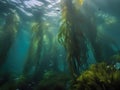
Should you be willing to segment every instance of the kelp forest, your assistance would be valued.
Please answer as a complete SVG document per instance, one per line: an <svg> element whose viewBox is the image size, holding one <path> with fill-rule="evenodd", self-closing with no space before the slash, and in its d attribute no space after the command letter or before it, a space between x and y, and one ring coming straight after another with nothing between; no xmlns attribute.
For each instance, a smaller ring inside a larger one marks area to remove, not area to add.
<svg viewBox="0 0 120 90"><path fill-rule="evenodd" d="M1 0L0 3L0 90L119 90L120 82L120 44L119 40L120 28L120 13L119 8L120 0L58 0Z"/></svg>

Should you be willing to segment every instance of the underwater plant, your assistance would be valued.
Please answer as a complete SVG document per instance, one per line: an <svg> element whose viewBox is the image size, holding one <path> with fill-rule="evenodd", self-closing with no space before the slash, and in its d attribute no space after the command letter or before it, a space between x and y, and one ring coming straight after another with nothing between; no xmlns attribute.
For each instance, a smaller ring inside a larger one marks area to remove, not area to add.
<svg viewBox="0 0 120 90"><path fill-rule="evenodd" d="M35 84L32 79L28 77L26 79L26 76L22 75L15 77L9 77L9 80L3 84L1 85L0 86L0 90L33 90L34 84Z"/></svg>
<svg viewBox="0 0 120 90"><path fill-rule="evenodd" d="M9 14L8 15L5 22L4 26L2 28L1 33L2 33L0 37L0 66L4 63L7 57L8 52L10 48L15 40L18 30L19 26L20 18L16 11L14 12L12 12Z"/></svg>
<svg viewBox="0 0 120 90"><path fill-rule="evenodd" d="M120 54L119 53L114 55L112 57L111 55L111 60L114 62L120 62Z"/></svg>
<svg viewBox="0 0 120 90"><path fill-rule="evenodd" d="M42 23L38 22L36 22L32 24L32 28L31 29L32 33L32 37L29 49L29 52L26 60L26 64L25 62L23 73L26 75L29 75L31 73L29 72L34 73L32 72L31 71L34 67L35 69L33 70L37 70L38 65L39 67L40 55L42 46L43 36Z"/></svg>
<svg viewBox="0 0 120 90"><path fill-rule="evenodd" d="M40 81L39 82L37 86L37 88L36 86L34 90L66 90L67 84L69 80L70 79L68 75L62 72L55 72L50 70L50 71L45 72L42 80Z"/></svg>
<svg viewBox="0 0 120 90"><path fill-rule="evenodd" d="M72 89L70 90L119 90L120 81L119 76L120 78L120 71L115 69L113 66L109 65L108 65L105 63L99 63L91 65L89 69L83 72L76 80L72 86Z"/></svg>
<svg viewBox="0 0 120 90"><path fill-rule="evenodd" d="M86 62L89 58L88 57L88 49L90 48L96 61L99 62L105 61L108 62L110 62L106 60L111 56L118 52L118 50L113 50L115 49L112 47L116 47L118 49L118 47L115 41L111 39L103 34L100 33L98 29L97 31L97 23L95 23L95 15L90 12L90 16L86 16L79 11L81 10L77 8L81 8L84 4L84 0L62 0L62 7L60 27L59 29L58 38L59 43L61 43L64 47L66 51L67 55L67 59L69 66L69 68L73 77L75 77L80 73L81 65L88 63Z"/></svg>
<svg viewBox="0 0 120 90"><path fill-rule="evenodd" d="M97 61L100 62L103 60L108 63L111 63L111 61L109 60L111 56L116 55L114 54L119 53L119 46L115 41L113 38L108 35L103 34L105 33L100 33L99 29L96 29L96 34L97 32L96 37L96 38L93 43L93 45L91 42L92 46L93 50L94 48L93 52Z"/></svg>
<svg viewBox="0 0 120 90"><path fill-rule="evenodd" d="M82 32L80 27L79 26L79 21L76 19L80 18L76 15L78 15L72 3L72 0L66 0L64 1L63 2L62 14L61 21L60 30L58 34L58 40L64 47L67 53L67 59L71 73L73 76L74 78L79 72L79 68L80 70L79 66L84 62L87 60L87 48L85 42L86 40L83 32Z"/></svg>

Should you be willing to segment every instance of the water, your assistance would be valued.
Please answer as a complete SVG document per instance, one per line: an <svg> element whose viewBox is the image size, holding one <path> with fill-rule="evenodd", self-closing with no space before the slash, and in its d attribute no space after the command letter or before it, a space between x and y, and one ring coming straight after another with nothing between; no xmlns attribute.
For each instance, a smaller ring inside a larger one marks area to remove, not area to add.
<svg viewBox="0 0 120 90"><path fill-rule="evenodd" d="M119 9L120 1L118 0L0 0L0 90L94 90L119 90L119 86L120 80L119 81L120 71L120 44L119 40L120 36L120 13Z"/></svg>

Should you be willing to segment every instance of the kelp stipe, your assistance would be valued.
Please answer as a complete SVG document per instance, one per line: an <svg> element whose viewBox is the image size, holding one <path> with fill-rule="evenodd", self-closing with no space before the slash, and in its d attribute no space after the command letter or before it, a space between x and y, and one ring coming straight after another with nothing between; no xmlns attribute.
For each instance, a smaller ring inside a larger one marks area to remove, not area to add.
<svg viewBox="0 0 120 90"><path fill-rule="evenodd" d="M25 62L23 73L26 75L29 75L31 71L31 69L35 68L34 72L31 73L34 73L36 71L38 66L39 66L40 56L41 51L42 47L43 36L43 32L42 28L43 24L40 22L35 22L34 24L33 22L31 26L33 27L31 27L32 37L29 49L29 52L26 60L26 64Z"/></svg>
<svg viewBox="0 0 120 90"><path fill-rule="evenodd" d="M67 59L71 73L74 76L72 77L76 77L79 72L80 66L82 63L83 62L87 60L87 49L86 42L85 44L86 39L83 32L82 32L80 27L79 26L79 21L77 21L78 16L74 6L72 3L72 0L66 0L61 3L63 3L62 12L61 23L62 23L60 27L60 30L58 36L58 40L64 47L67 53Z"/></svg>
<svg viewBox="0 0 120 90"><path fill-rule="evenodd" d="M0 52L0 66L4 63L7 58L8 54L8 52L10 49L16 38L16 36L17 34L20 21L20 18L16 11L14 12L12 12L9 14L8 15L6 18L5 24L4 25L1 31L1 35L2 35L0 39L0 49L1 47Z"/></svg>

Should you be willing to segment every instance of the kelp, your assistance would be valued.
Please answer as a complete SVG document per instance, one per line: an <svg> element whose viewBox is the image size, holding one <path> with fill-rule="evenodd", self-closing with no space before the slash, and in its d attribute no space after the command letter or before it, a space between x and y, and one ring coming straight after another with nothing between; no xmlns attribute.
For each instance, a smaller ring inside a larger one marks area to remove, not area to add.
<svg viewBox="0 0 120 90"><path fill-rule="evenodd" d="M33 15L34 20L31 22L30 28L31 26L31 32L30 30L31 34L31 38L30 42L29 46L30 44L28 51L28 52L24 66L23 73L25 76L31 76L32 73L32 75L36 73L34 72L37 72L40 61L40 56L42 47L43 39L43 27L42 18L41 18L43 15L43 11L36 11L34 12L33 13L34 17Z"/></svg>
<svg viewBox="0 0 120 90"><path fill-rule="evenodd" d="M39 81L39 82L36 86L34 90L66 90L68 82L70 79L70 78L66 73L60 72L55 72L50 70L50 71L45 72L43 77L41 81Z"/></svg>
<svg viewBox="0 0 120 90"><path fill-rule="evenodd" d="M112 62L107 60L111 58L110 57L117 53L119 53L119 47L115 41L113 40L114 39L109 36L103 34L105 33L99 33L99 30L96 29L96 35L93 40L90 40L91 46L92 44L93 51L96 61L100 62L104 60L105 61L109 63L110 63Z"/></svg>
<svg viewBox="0 0 120 90"><path fill-rule="evenodd" d="M35 83L33 79L25 76L23 75L18 76L16 77L17 76L7 77L8 79L8 81L1 85L0 86L0 90L33 90L34 85Z"/></svg>
<svg viewBox="0 0 120 90"><path fill-rule="evenodd" d="M120 81L119 76L120 78L120 71L115 69L113 66L109 65L105 64L107 63L101 62L103 63L99 63L91 65L89 69L83 72L76 80L73 85L72 84L71 90L94 90L92 89L97 90L119 90Z"/></svg>
<svg viewBox="0 0 120 90"><path fill-rule="evenodd" d="M108 31L109 29L107 30L107 26L108 27L106 24L104 29L103 27L103 23L102 23L98 20L97 20L98 18L95 14L95 12L91 13L92 12L88 12L91 10L89 8L89 11L86 11L88 13L92 16L90 17L88 16L86 20L87 24L86 22L88 29L87 33L86 31L85 34L87 37L88 41L91 45L92 52L97 62L100 62L104 60L104 61L107 60L106 62L110 62L111 61L107 61L111 58L109 57L115 54L116 53L120 53L118 52L119 50L119 45L117 45L117 44L113 37L110 36L109 32L106 33L106 31ZM101 28L98 28L99 27Z"/></svg>
<svg viewBox="0 0 120 90"><path fill-rule="evenodd" d="M6 19L5 23L1 31L2 35L1 33L0 40L0 66L3 64L7 57L7 54L10 48L15 40L18 30L20 19L17 13L18 12L12 12L9 14L8 15Z"/></svg>
<svg viewBox="0 0 120 90"><path fill-rule="evenodd" d="M39 64L40 59L40 55L42 46L43 36L42 23L40 22L34 22L36 23L32 23L31 27L32 26L31 28L32 36L30 45L28 55L25 63L23 72L25 75L29 75L33 68L34 66L36 71Z"/></svg>
<svg viewBox="0 0 120 90"><path fill-rule="evenodd" d="M69 66L71 72L73 76L76 76L79 72L80 74L80 69L81 65L85 64L85 63L88 59L88 49L89 47L94 56L96 61L99 62L103 61L110 62L105 60L109 59L108 58L118 52L118 47L116 43L116 42L103 34L99 33L99 31L97 28L97 24L95 21L95 15L90 12L91 15L87 17L82 14L82 12L78 12L81 10L77 8L80 7L78 8L82 7L84 0L65 0L61 2L62 4L61 19L59 31L58 36L58 40L64 47L66 51L67 55L67 59ZM115 49L113 47L117 48L117 50L113 50Z"/></svg>
<svg viewBox="0 0 120 90"><path fill-rule="evenodd" d="M82 63L83 62L87 60L87 47L85 43L86 40L84 34L80 29L82 29L79 26L79 22L77 21L77 17L78 17L73 5L72 4L72 0L68 1L68 0L64 1L63 0L64 5L62 9L62 14L61 21L60 30L58 36L58 41L63 45L66 50L67 54L67 59L69 66L71 72L74 77L78 74L80 67L80 66Z"/></svg>

